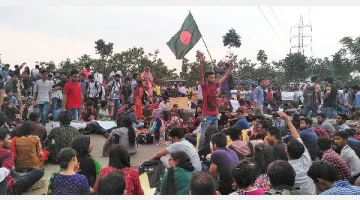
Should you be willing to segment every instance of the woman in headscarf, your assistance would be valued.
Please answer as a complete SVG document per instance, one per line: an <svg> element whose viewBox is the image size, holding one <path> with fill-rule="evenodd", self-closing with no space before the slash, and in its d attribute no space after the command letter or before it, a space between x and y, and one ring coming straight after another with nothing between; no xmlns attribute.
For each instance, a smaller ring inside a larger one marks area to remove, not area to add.
<svg viewBox="0 0 360 200"><path fill-rule="evenodd" d="M160 145L165 144L165 128L166 126L164 121L162 118L162 111L161 109L157 109L153 111L152 115L153 119L151 129L150 127L150 132L154 137L154 142L157 144L155 145Z"/></svg>
<svg viewBox="0 0 360 200"><path fill-rule="evenodd" d="M150 68L149 67L145 67L144 72L141 74L140 78L141 80L145 80L146 82L144 90L147 91L148 97L150 99L152 99L153 95L154 85L153 81L153 77L150 71Z"/></svg>
<svg viewBox="0 0 360 200"><path fill-rule="evenodd" d="M189 195L190 187L189 183L192 176L195 172L195 168L193 166L189 157L185 152L181 151L175 151L170 154L169 163L170 167L163 177L162 182L160 189L160 195Z"/></svg>

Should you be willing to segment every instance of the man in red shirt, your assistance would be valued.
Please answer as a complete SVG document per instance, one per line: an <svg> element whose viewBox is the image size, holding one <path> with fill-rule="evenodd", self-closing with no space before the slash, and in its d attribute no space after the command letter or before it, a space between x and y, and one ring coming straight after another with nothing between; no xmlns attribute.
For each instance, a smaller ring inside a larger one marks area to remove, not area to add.
<svg viewBox="0 0 360 200"><path fill-rule="evenodd" d="M62 110L64 111L68 111L72 117L72 120L79 121L80 119L81 109L83 100L82 98L81 85L79 81L79 74L77 70L72 70L70 74L70 79L65 85L63 91L63 99Z"/></svg>
<svg viewBox="0 0 360 200"><path fill-rule="evenodd" d="M203 100L202 111L202 128L200 140L198 146L200 151L203 144L205 136L205 131L208 126L213 125L218 126L218 119L217 115L219 114L217 99L217 91L220 86L226 79L231 73L233 68L233 64L232 61L229 61L229 67L224 75L217 81L215 77L215 72L210 71L205 73L204 76L203 68L205 57L204 55L200 55L199 76L200 74L200 83L202 91Z"/></svg>
<svg viewBox="0 0 360 200"><path fill-rule="evenodd" d="M89 78L88 80L89 75L91 75L92 71L90 70L90 66L91 65L87 64L85 65L85 69L82 69L80 72L80 74L84 74L85 75L84 80L87 82L89 82Z"/></svg>

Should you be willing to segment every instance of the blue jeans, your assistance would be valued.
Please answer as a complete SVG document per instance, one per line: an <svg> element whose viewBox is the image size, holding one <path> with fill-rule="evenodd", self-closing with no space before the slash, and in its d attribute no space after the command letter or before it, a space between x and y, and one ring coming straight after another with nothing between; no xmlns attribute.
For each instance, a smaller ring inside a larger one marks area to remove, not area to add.
<svg viewBox="0 0 360 200"><path fill-rule="evenodd" d="M133 123L133 127L137 129L141 129L144 128L144 123L142 122L138 123L140 124Z"/></svg>
<svg viewBox="0 0 360 200"><path fill-rule="evenodd" d="M304 114L308 116L310 111L311 111L311 117L317 117L318 107L318 103L315 103L313 106L309 107L304 107Z"/></svg>
<svg viewBox="0 0 360 200"><path fill-rule="evenodd" d="M20 195L24 192L41 179L44 175L44 170L42 169L34 169L21 176L14 170L11 170L11 173L10 173L12 177L16 182L11 191L10 194L16 195Z"/></svg>
<svg viewBox="0 0 360 200"><path fill-rule="evenodd" d="M72 109L68 109L69 114L72 116L72 120L78 121L80 120L81 110L80 108L70 108Z"/></svg>
<svg viewBox="0 0 360 200"><path fill-rule="evenodd" d="M55 97L53 98L52 99L52 108L53 118L56 114L54 113L60 108L62 108L62 99L60 99L56 97Z"/></svg>
<svg viewBox="0 0 360 200"><path fill-rule="evenodd" d="M117 113L118 109L119 111L120 105L120 99L112 99L113 104L114 102L114 106L113 110L114 108L113 118L116 119Z"/></svg>
<svg viewBox="0 0 360 200"><path fill-rule="evenodd" d="M42 104L37 104L39 105L39 109L41 120L41 124L44 126L46 126L47 118L48 110L49 102L46 102Z"/></svg>
<svg viewBox="0 0 360 200"><path fill-rule="evenodd" d="M323 108L323 113L326 115L327 119L336 119L337 115L337 108L335 107L323 107L322 110Z"/></svg>
<svg viewBox="0 0 360 200"><path fill-rule="evenodd" d="M201 149L204 143L205 136L205 132L207 128L208 127L212 125L216 126L217 128L218 126L218 120L217 116L211 115L203 115L202 118L202 123L201 128L202 128L199 142L198 149L198 150L202 150ZM204 119L206 119L206 123L204 123Z"/></svg>

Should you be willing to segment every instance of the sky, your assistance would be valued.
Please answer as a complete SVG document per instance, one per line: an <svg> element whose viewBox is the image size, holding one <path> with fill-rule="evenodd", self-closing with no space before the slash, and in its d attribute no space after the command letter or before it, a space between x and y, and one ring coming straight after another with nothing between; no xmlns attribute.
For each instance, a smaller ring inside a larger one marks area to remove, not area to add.
<svg viewBox="0 0 360 200"><path fill-rule="evenodd" d="M262 48L268 56L269 61L283 59L290 51L290 36L297 34L297 28L290 34L290 28L299 24L301 14L305 24L312 24L312 32L307 29L303 30L306 35L312 34L312 55L309 48L305 50L305 55L317 57L329 57L340 49L339 40L346 36L360 37L360 29L355 20L360 18L360 13L357 6L346 7L308 6L289 7L275 6L260 6L265 16L261 12L257 6L212 7L208 6L188 7L168 7L164 6L158 7L153 6L149 7L55 7L0 7L0 51L2 63L8 63L12 66L26 62L30 68L34 67L36 61L53 61L57 64L67 58L74 60L87 53L94 58L100 57L95 54L95 41L99 39L114 43L114 52L120 52L133 47L143 47L146 53L153 53L157 48L160 52L159 56L170 69L176 68L180 72L181 60L177 60L166 44L170 39L180 28L189 11L192 13L213 58L219 60L223 59L229 50L223 46L222 37L230 28L234 28L241 38L242 46L237 49L230 49L241 58L247 58L255 62L257 53ZM191 61L195 61L196 50L202 51L209 58L204 44L201 39L196 45L185 57ZM306 38L305 43L310 44L310 40ZM265 18L269 20L269 24Z"/></svg>

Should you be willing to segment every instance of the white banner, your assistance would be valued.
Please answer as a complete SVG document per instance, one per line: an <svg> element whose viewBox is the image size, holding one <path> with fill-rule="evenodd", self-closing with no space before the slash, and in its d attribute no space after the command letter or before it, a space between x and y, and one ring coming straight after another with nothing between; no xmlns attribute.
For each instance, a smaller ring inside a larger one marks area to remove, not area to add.
<svg viewBox="0 0 360 200"><path fill-rule="evenodd" d="M281 92L281 96L283 101L286 100L291 101L289 100L294 100L294 92Z"/></svg>

